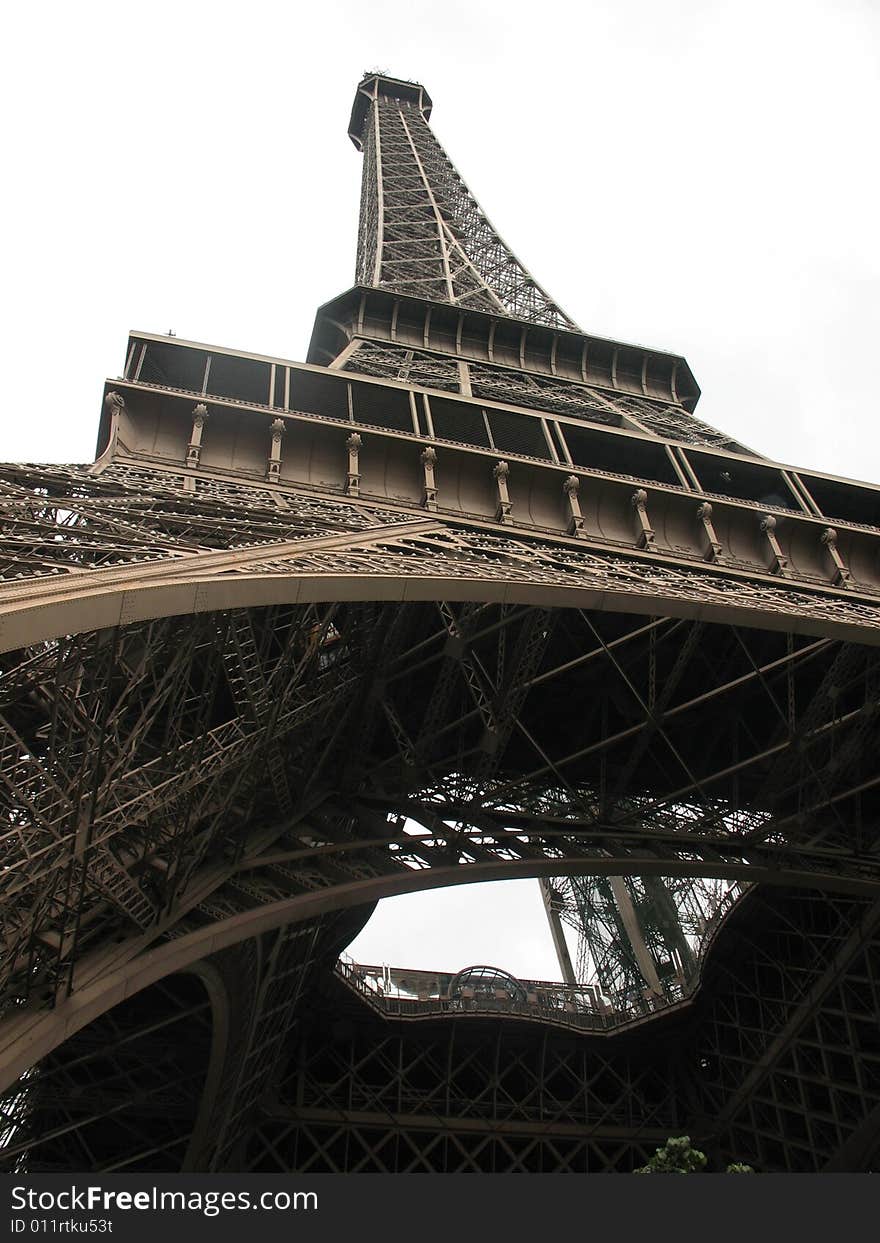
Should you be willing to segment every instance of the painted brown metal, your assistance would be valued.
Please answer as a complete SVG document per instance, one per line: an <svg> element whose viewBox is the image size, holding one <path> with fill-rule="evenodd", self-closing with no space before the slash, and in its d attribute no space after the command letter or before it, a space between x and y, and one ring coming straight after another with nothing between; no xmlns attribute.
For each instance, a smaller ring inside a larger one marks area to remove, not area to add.
<svg viewBox="0 0 880 1243"><path fill-rule="evenodd" d="M343 1119L272 1100L269 1085L293 1053L289 1024L366 908L387 894L514 876L578 878L578 918L607 958L619 953L599 925L613 904L641 975L663 988L655 959L676 930L649 926L632 877L669 905L708 877L783 888L805 932L830 920L821 982L785 993L789 1018L777 1029L767 1001L754 1066L715 1096L727 1131L699 1124L723 1148L746 1128L767 1168L805 1168L782 1113L765 1125L767 1058L783 1059L859 955L872 953L880 873L880 785L876 741L880 701L880 489L770 462L694 417L699 390L684 359L580 333L502 242L432 137L424 88L373 74L361 83L351 125L365 159L357 286L320 310L307 364L133 332L123 379L106 383L96 461L89 466L0 466L0 778L6 823L0 894L0 1068L7 1095L7 1147L56 1164L74 1160L82 1130L129 1108L139 1091L63 1128L51 1083L74 1084L81 1044L121 1025L146 1040L141 994L167 1007L206 1004L170 979L187 970L210 982L215 1052L205 1092L181 1111L181 1132L159 1134L141 1117L129 1169L176 1161L190 1168L234 1168L243 1155L269 1169L275 1123L310 1129L314 1168L338 1168L322 1126L370 1132L373 1155L384 1149L367 1103ZM669 1115L601 1133L629 1155L594 1150L587 1168L626 1168L663 1129L708 1108L665 1080ZM723 1055L732 1029L698 1015L748 991L728 974L690 980L686 1013L665 1018ZM840 1126L832 1144L806 1096L799 1107L823 1161L865 1162L871 1144L869 1119ZM539 1159L581 1169L591 1140L574 1137L577 1159L560 1155L561 1130ZM250 974L246 1004L217 983L221 969ZM394 1143L427 1127L392 1109ZM766 916L766 944L784 956L787 936ZM447 1109L443 1142L474 1127ZM639 1084L624 1073L621 1099L633 1107ZM627 1062L606 1032L608 1068ZM14 1085L38 1060L37 1090ZM40 1127L53 1151L32 1146ZM520 1140L536 1141L522 1117Z"/></svg>

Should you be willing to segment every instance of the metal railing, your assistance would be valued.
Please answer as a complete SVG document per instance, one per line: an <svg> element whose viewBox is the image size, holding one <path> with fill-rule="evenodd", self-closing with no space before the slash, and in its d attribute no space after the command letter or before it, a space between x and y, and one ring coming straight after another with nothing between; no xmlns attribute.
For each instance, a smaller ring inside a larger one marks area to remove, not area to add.
<svg viewBox="0 0 880 1243"><path fill-rule="evenodd" d="M688 1001L699 988L704 960L726 918L750 885L738 882L727 891L706 925L697 956L698 968L690 979L666 979L662 996L645 989L611 997L601 993L597 985L570 986L560 982L517 980L517 992L507 988L484 989L462 987L448 993L453 974L358 963L345 954L336 962L336 975L384 1016L425 1019L447 1016L505 1016L586 1031L607 1031L646 1020Z"/></svg>

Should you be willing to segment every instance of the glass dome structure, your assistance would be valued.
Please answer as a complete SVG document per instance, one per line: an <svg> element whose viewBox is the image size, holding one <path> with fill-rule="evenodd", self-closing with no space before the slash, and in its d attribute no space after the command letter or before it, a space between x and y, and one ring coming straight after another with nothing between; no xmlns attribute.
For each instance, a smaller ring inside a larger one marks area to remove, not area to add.
<svg viewBox="0 0 880 1243"><path fill-rule="evenodd" d="M516 978L501 969L487 965L473 965L458 972L450 981L448 995L451 1000L479 1002L481 1006L489 1002L525 1002L527 998L526 990Z"/></svg>

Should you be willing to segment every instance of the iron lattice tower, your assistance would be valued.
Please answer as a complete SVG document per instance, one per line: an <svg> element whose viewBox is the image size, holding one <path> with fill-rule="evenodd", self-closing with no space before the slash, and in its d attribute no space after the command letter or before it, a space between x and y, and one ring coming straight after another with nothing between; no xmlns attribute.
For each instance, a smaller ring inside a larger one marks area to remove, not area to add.
<svg viewBox="0 0 880 1243"><path fill-rule="evenodd" d="M562 312L500 238L427 125L433 104L422 85L395 81L393 95L387 93L386 78L367 75L357 91L349 132L354 144L365 153L356 277L358 284L503 315L530 322L577 331L577 326Z"/></svg>
<svg viewBox="0 0 880 1243"><path fill-rule="evenodd" d="M122 380L106 384L96 460L90 466L8 465L0 468L0 784L5 802L0 1042L8 1165L33 1169L629 1169L669 1133L686 1128L712 1151L769 1169L866 1168L880 1135L877 714L880 703L880 537L877 488L770 462L695 417L699 389L684 358L587 335L560 311L498 237L429 131L430 100L420 86L373 73L358 86L350 132L365 156L357 285L319 310L306 364L132 332ZM575 918L603 987L514 985L491 996L387 997L333 963L379 898L450 882L540 877L553 921Z"/></svg>

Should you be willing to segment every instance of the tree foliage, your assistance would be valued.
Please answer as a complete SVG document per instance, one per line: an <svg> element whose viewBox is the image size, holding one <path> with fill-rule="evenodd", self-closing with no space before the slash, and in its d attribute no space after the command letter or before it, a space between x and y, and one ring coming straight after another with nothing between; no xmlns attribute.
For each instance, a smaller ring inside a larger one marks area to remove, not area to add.
<svg viewBox="0 0 880 1243"><path fill-rule="evenodd" d="M693 1147L689 1136L670 1137L664 1146L657 1149L647 1164L633 1171L638 1174L650 1174L661 1173L684 1174L704 1172L707 1164L707 1157L703 1152ZM755 1173L751 1166L740 1163L733 1163L727 1166L726 1173Z"/></svg>

